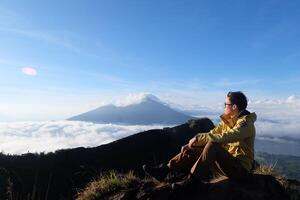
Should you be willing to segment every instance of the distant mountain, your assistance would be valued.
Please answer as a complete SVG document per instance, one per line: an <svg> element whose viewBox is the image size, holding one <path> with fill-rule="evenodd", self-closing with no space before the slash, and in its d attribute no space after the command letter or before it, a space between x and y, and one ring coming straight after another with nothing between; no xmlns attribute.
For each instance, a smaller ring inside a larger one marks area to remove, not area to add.
<svg viewBox="0 0 300 200"><path fill-rule="evenodd" d="M139 125L162 124L180 124L184 123L193 117L182 112L173 109L167 105L162 102L157 98L152 95L147 95L149 96L145 96L137 103L125 106L121 106L111 105L103 106L85 113L70 118L67 120L80 121L85 121L97 123L105 123L124 124Z"/></svg>

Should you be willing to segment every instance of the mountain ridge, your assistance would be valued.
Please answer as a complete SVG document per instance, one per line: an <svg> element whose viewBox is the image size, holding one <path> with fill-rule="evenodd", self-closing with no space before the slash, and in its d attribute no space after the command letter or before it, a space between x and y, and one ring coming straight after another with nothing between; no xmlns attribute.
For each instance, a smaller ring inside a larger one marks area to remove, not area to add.
<svg viewBox="0 0 300 200"><path fill-rule="evenodd" d="M84 113L69 118L66 120L77 121L85 121L97 123L108 123L130 125L146 125L161 124L172 125L181 124L195 117L193 117L182 112L173 109L167 105L161 102L158 98L156 100L155 96L147 96L139 102L125 106L118 106L111 104L104 106L102 106Z"/></svg>

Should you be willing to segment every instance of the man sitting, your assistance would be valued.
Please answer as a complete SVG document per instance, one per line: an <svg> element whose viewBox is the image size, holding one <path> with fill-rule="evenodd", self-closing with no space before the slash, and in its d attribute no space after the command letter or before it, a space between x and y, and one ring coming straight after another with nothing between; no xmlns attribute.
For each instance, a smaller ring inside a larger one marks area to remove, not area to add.
<svg viewBox="0 0 300 200"><path fill-rule="evenodd" d="M254 123L257 117L255 113L251 113L246 110L247 106L247 98L243 93L238 91L239 92L229 92L226 97L226 101L224 104L224 114L220 116L221 120L219 124L212 130L207 133L198 133L194 138L190 139L188 144L182 146L181 152L171 159L167 165L163 165L159 167L143 166L144 171L149 175L160 181L164 180L168 173L173 172L184 172L188 174L187 178L182 181L171 184L173 189L185 187L201 183L206 178L211 169L216 169L221 174L233 179L241 179L246 178L252 167L254 162L254 151L255 129Z"/></svg>

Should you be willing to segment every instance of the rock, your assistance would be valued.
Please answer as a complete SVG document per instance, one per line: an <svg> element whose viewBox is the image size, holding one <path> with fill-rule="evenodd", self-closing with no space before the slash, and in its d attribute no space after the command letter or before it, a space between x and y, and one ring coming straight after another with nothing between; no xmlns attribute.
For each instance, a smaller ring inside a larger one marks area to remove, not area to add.
<svg viewBox="0 0 300 200"><path fill-rule="evenodd" d="M208 189L205 191L196 190L192 192L185 192L177 193L172 190L171 183L165 182L161 183L150 180L141 180L138 184L133 187L114 192L114 195L99 198L99 199L116 200L154 200L177 200L181 199L192 200L196 199L207 200L282 200L296 200L300 199L299 190L300 183L297 181L289 182L288 188L283 187L273 176L267 175L253 174L247 181L237 182L226 177L221 177L211 180L208 184Z"/></svg>

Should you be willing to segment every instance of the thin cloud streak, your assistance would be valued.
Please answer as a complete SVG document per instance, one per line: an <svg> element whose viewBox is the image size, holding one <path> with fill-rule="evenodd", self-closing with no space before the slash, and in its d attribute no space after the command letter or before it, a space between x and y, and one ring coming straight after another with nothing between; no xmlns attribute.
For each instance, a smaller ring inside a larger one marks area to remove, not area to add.
<svg viewBox="0 0 300 200"><path fill-rule="evenodd" d="M39 40L49 43L55 44L73 51L77 53L81 53L81 49L74 44L74 42L64 34L63 36L62 34L64 33L60 33L61 35L59 36L54 35L47 32L30 30L21 29L9 28L0 28L0 31L5 32L12 34L21 35L19 36L27 37L32 39Z"/></svg>
<svg viewBox="0 0 300 200"><path fill-rule="evenodd" d="M232 86L248 85L255 85L261 82L263 80L256 79L252 79L254 80L242 80L238 81L226 80L217 81L217 82L212 85L214 85L219 87L222 86L227 86L225 87Z"/></svg>

